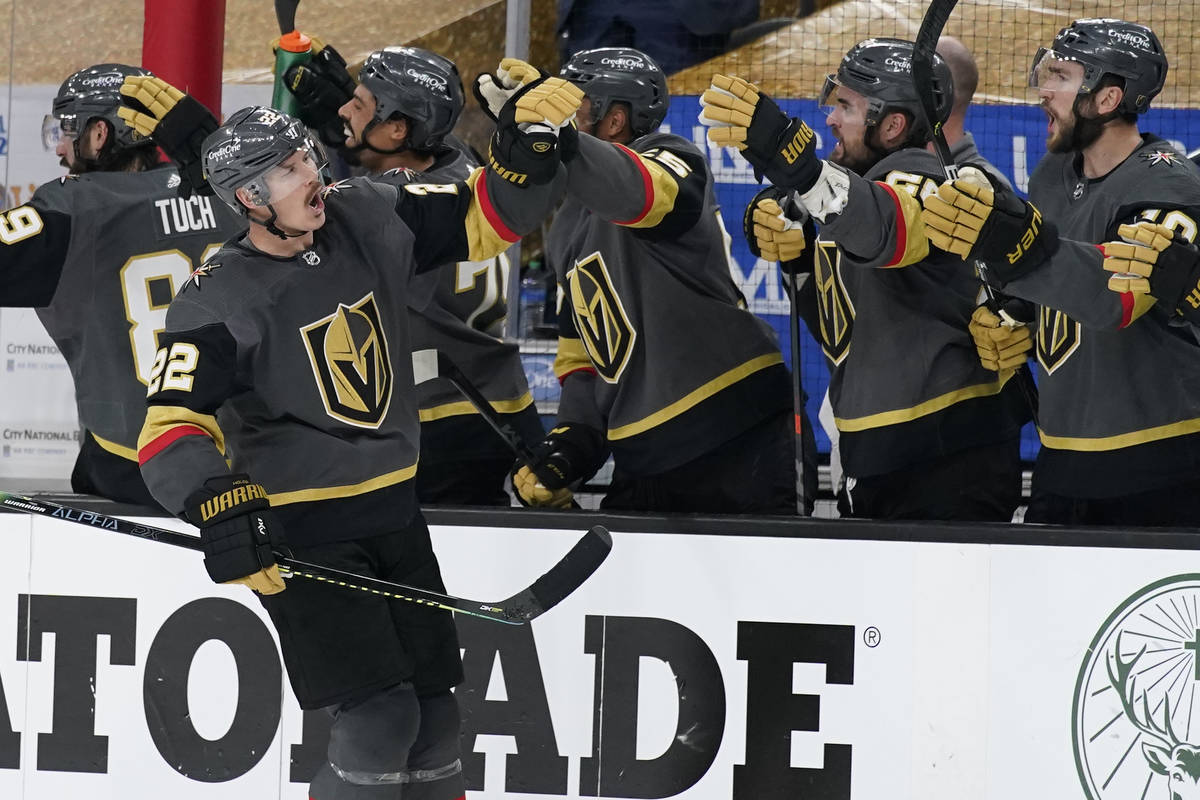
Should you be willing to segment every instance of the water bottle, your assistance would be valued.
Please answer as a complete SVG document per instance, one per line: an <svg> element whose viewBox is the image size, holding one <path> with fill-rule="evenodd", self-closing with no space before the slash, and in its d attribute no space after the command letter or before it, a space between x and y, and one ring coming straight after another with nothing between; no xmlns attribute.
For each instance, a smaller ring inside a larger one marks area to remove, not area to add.
<svg viewBox="0 0 1200 800"><path fill-rule="evenodd" d="M546 284L540 262L531 261L520 284L519 306L520 324L520 336L527 339L534 338L537 334L536 330L542 324L546 298Z"/></svg>
<svg viewBox="0 0 1200 800"><path fill-rule="evenodd" d="M311 58L311 38L296 30L281 36L275 52L274 74L275 78L271 106L276 109L294 116L298 113L298 104L294 96L285 85L285 73L293 65L305 63Z"/></svg>

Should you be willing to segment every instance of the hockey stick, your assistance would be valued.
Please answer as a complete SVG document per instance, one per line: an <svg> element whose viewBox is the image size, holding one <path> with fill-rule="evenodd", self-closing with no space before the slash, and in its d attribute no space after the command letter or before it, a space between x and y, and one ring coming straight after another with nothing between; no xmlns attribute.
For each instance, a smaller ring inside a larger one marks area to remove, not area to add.
<svg viewBox="0 0 1200 800"><path fill-rule="evenodd" d="M934 93L933 62L938 40L958 0L931 0L914 41L911 75L925 120L932 130L934 149L947 180L957 180L960 168L955 162L937 113L937 100ZM1038 397L1036 385L1027 364L1022 364L1015 373L1016 380L1031 413L1035 427L1038 419ZM1008 318L1001 310L999 302L989 281L987 267L982 259L976 259L974 265L980 276L988 309L1002 319Z"/></svg>
<svg viewBox="0 0 1200 800"><path fill-rule="evenodd" d="M611 534L602 526L596 525L587 532L560 561L528 587L509 598L498 602L476 601L339 570L276 554L276 562L284 578L302 578L459 613L501 623L517 625L528 622L551 609L583 584L608 556L612 546ZM200 537L131 522L127 520L0 491L0 505L17 511L41 515L198 551L202 549Z"/></svg>
<svg viewBox="0 0 1200 800"><path fill-rule="evenodd" d="M790 278L784 277L789 288L790 300L789 327L791 354L794 427L794 436L796 495L796 508L799 515L804 517L807 507L807 499L805 495L803 437L803 384L801 372L802 362L800 347L798 301L800 276L793 274Z"/></svg>
<svg viewBox="0 0 1200 800"><path fill-rule="evenodd" d="M482 393L451 359L443 353L434 349L413 351L412 356L415 383L419 384L438 377L444 378L450 381L505 443L518 459L531 467L536 460L528 444L513 427L505 423Z"/></svg>

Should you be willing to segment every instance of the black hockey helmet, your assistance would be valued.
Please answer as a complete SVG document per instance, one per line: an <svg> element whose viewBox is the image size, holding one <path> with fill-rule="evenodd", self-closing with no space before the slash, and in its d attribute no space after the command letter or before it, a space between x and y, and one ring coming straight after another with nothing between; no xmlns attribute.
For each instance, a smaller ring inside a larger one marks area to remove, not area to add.
<svg viewBox="0 0 1200 800"><path fill-rule="evenodd" d="M1151 101L1164 87L1168 64L1162 45L1151 29L1141 24L1106 18L1077 20L1058 31L1051 48L1040 48L1034 59L1030 76L1030 86L1039 86L1039 68L1047 55L1080 63L1085 71L1079 94L1091 93L1106 73L1125 79L1124 96L1118 112L1140 114L1147 111Z"/></svg>
<svg viewBox="0 0 1200 800"><path fill-rule="evenodd" d="M252 106L233 113L221 127L206 137L202 146L203 171L206 180L220 199L242 214L248 210L235 194L240 187L246 189L252 203L259 206L268 206L273 198L265 175L298 151L310 155L318 169L324 166L325 158L322 150L300 121L278 110L260 106Z"/></svg>
<svg viewBox="0 0 1200 800"><path fill-rule="evenodd" d="M932 130L927 123L912 80L911 67L913 43L902 39L881 37L864 40L853 46L843 58L836 73L827 75L820 99L820 105L825 106L837 87L844 87L864 96L868 101L866 124L875 126L888 112L905 111L911 116L913 141L921 145L932 139ZM954 99L953 79L949 67L936 52L933 57L933 90L936 100L937 122L944 123L951 113Z"/></svg>
<svg viewBox="0 0 1200 800"><path fill-rule="evenodd" d="M139 111L149 112L133 98L123 98L119 90L127 76L149 76L153 74L143 68L115 63L104 63L85 68L69 76L61 85L53 101L52 112L43 123L44 140L55 122L63 134L78 137L92 119L101 118L109 123L112 146L115 151L151 146L153 140L138 133L119 118L117 111L123 104Z"/></svg>
<svg viewBox="0 0 1200 800"><path fill-rule="evenodd" d="M590 101L593 124L604 116L615 102L627 102L631 109L630 127L635 136L642 136L656 129L665 117L670 100L666 77L662 70L652 58L638 50L626 47L607 47L576 52L561 69L560 76L581 89Z"/></svg>
<svg viewBox="0 0 1200 800"><path fill-rule="evenodd" d="M463 109L464 99L463 87L456 65L442 56L422 48L396 46L373 52L367 56L359 73L359 82L371 92L377 104L372 124L386 121L396 114L403 115L411 124L408 140L409 147L421 150L432 150L441 146L444 138L454 127Z"/></svg>

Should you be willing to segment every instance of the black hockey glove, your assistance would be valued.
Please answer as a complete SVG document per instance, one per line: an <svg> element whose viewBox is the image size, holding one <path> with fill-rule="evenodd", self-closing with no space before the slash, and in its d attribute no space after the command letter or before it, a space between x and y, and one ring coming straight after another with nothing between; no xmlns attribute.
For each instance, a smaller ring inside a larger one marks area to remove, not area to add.
<svg viewBox="0 0 1200 800"><path fill-rule="evenodd" d="M1150 294L1168 314L1178 313L1193 324L1200 325L1200 250L1177 231L1155 223L1143 222L1131 225L1121 225L1117 232L1123 241L1107 242L1100 246L1104 256L1103 268L1114 273L1108 280L1108 288L1119 293Z"/></svg>
<svg viewBox="0 0 1200 800"><path fill-rule="evenodd" d="M1026 275L1053 256L1059 245L1057 229L1053 222L1044 219L1037 208L1006 189L994 190L985 178L962 177L942 184L935 193L924 200L922 218L930 244L963 258L981 260L987 265L990 277L1001 285Z"/></svg>
<svg viewBox="0 0 1200 800"><path fill-rule="evenodd" d="M274 594L284 590L285 586L275 561L275 553L290 555L279 524L271 512L265 490L242 473L211 478L185 501L184 519L200 528L206 569L213 582L242 584L264 595Z"/></svg>
<svg viewBox="0 0 1200 800"><path fill-rule="evenodd" d="M343 57L331 46L321 44L318 39L313 38L313 51L309 61L289 67L284 74L284 84L296 99L299 107L297 117L316 132L323 143L335 149L345 147L344 124L338 113L340 108L350 101L357 85L349 73Z"/></svg>
<svg viewBox="0 0 1200 800"><path fill-rule="evenodd" d="M204 178L202 168L202 145L206 137L218 128L218 121L210 111L198 101L162 80L152 76L128 76L120 88L120 93L138 103L150 113L144 113L133 105L124 105L118 109L118 116L140 134L150 137L178 167L181 180L179 192L182 197L195 193L209 195L214 193Z"/></svg>
<svg viewBox="0 0 1200 800"><path fill-rule="evenodd" d="M573 424L557 426L533 451L534 464L517 463L512 482L518 498L525 506L563 508L570 506L574 489L598 470L608 456L602 431L584 425Z"/></svg>
<svg viewBox="0 0 1200 800"><path fill-rule="evenodd" d="M489 146L489 167L503 179L518 186L548 184L555 177L561 158L569 158L577 147L574 119L584 95L579 89L561 78L540 78L524 85L504 103L498 116L497 126Z"/></svg>
<svg viewBox="0 0 1200 800"><path fill-rule="evenodd" d="M815 185L821 173L821 161L815 154L816 134L806 123L797 118L789 118L768 95L760 92L756 86L736 77L714 74L711 85L702 95L700 122L709 127L708 138L716 145L737 147L752 166L759 181L764 176L774 185L804 193Z"/></svg>
<svg viewBox="0 0 1200 800"><path fill-rule="evenodd" d="M761 190L750 202L743 217L743 231L751 253L756 257L771 261L779 261L784 272L790 275L812 273L814 266L816 230L810 215L792 201L792 191L770 186Z"/></svg>

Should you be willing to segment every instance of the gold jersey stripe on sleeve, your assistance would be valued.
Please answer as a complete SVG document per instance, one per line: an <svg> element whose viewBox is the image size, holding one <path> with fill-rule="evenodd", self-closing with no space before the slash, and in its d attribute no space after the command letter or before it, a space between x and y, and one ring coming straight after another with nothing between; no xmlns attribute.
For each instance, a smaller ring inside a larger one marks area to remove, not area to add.
<svg viewBox="0 0 1200 800"><path fill-rule="evenodd" d="M211 439L221 455L225 456L225 443L224 436L215 417L211 415L197 413L181 406L163 405L148 406L146 418L138 439L138 458L143 463L181 437L194 433L203 433Z"/></svg>
<svg viewBox="0 0 1200 800"><path fill-rule="evenodd" d="M1091 452L1109 451L1193 434L1200 433L1200 418L1196 418L1116 435L1104 437L1088 438L1057 436L1051 435L1039 430L1039 438L1044 446L1056 449Z"/></svg>
<svg viewBox="0 0 1200 800"><path fill-rule="evenodd" d="M890 185L880 182L875 182L886 190L896 204L897 217L896 222L896 247L891 258L884 268L900 268L915 264L925 259L929 254L929 245L921 215L921 203L906 192L898 192Z"/></svg>
<svg viewBox="0 0 1200 800"><path fill-rule="evenodd" d="M653 159L648 159L624 146L617 144L618 148L630 156L639 169L641 175L645 201L643 208L637 216L625 221L613 221L618 225L634 228L652 228L658 225L674 207L678 192L678 181L667 168Z"/></svg>
<svg viewBox="0 0 1200 800"><path fill-rule="evenodd" d="M103 449L112 454L127 460L137 463L139 460L137 451L133 449L125 447L96 435L94 432L88 431L88 435Z"/></svg>
<svg viewBox="0 0 1200 800"><path fill-rule="evenodd" d="M471 402L461 401L443 404L429 408L419 410L419 417L421 422L428 422L449 417L479 414ZM505 400L488 401L490 406L498 413L507 414L517 413L530 406L533 402L532 393L527 391L521 397Z"/></svg>
<svg viewBox="0 0 1200 800"><path fill-rule="evenodd" d="M609 429L607 435L610 440L617 440L631 437L651 429L675 417L692 408L726 388L763 369L783 363L782 355L778 352L761 355L725 372L662 409L634 422Z"/></svg>
<svg viewBox="0 0 1200 800"><path fill-rule="evenodd" d="M927 415L941 411L963 401L999 394L1015 373L1011 368L1000 372L998 381L969 386L935 397L914 406L855 418L835 418L837 429L841 432L857 432L911 421Z"/></svg>
<svg viewBox="0 0 1200 800"><path fill-rule="evenodd" d="M417 462L410 466L378 476L367 481L357 484L304 489L270 494L269 498L272 506L286 505L301 502L307 502L350 497L364 494L412 479L417 473Z"/></svg>
<svg viewBox="0 0 1200 800"><path fill-rule="evenodd" d="M557 351L553 367L556 376L560 382L570 373L585 369L595 369L581 340L574 338L559 337Z"/></svg>
<svg viewBox="0 0 1200 800"><path fill-rule="evenodd" d="M519 235L512 231L504 224L491 200L487 189L485 169L476 167L466 180L472 191L472 196L464 221L469 247L468 261L482 261L493 258L504 252L514 243L520 239Z"/></svg>

